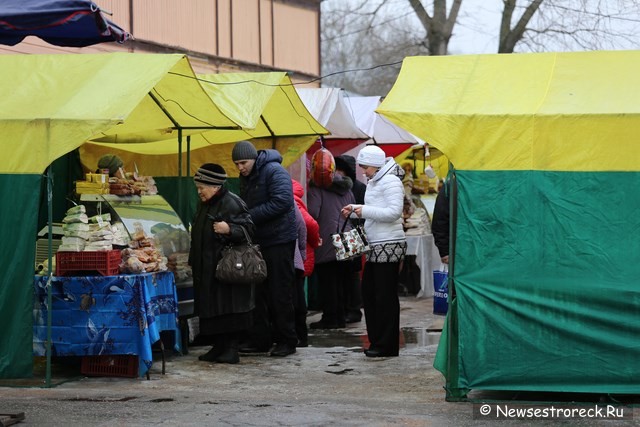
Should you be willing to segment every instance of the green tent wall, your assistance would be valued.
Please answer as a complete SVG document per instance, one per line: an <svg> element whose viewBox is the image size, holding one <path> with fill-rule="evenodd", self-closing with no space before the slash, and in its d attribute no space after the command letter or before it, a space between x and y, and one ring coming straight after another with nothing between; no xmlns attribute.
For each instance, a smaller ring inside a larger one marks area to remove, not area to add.
<svg viewBox="0 0 640 427"><path fill-rule="evenodd" d="M0 174L0 192L5 200L0 205L0 216L2 223L0 230L0 258L3 266L2 281L0 288L0 322L3 326L3 332L0 337L0 378L23 378L32 376L32 347L33 275L35 258L34 239L38 215L38 197L41 187L42 175L31 174L15 175Z"/></svg>
<svg viewBox="0 0 640 427"><path fill-rule="evenodd" d="M454 293L434 366L445 374L448 400L463 398L472 390L492 390L640 394L640 241L636 238L640 223L640 51L584 52L498 55L470 55L406 58L396 83L377 111L443 152L455 167L455 217L450 258L450 295Z"/></svg>

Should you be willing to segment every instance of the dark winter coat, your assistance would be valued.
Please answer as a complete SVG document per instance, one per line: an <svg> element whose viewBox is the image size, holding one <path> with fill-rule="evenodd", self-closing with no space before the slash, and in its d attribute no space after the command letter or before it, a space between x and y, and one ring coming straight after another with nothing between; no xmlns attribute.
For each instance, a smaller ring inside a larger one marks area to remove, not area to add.
<svg viewBox="0 0 640 427"><path fill-rule="evenodd" d="M312 180L310 183L307 196L308 200L308 210L312 217L318 222L320 229L320 234L323 244L315 249L315 263L318 264L336 261L335 250L331 242L331 235L341 228L344 222L344 218L341 214L341 208L346 205L355 203L355 199L351 190L353 184L350 178L339 174L335 174L332 184L328 189L321 188L314 185ZM352 228L349 222L344 230L347 231Z"/></svg>
<svg viewBox="0 0 640 427"><path fill-rule="evenodd" d="M335 160L336 164L336 168L344 171L346 176L347 176L352 180L353 184L352 191L355 198L356 204L364 204L364 200L366 189L366 184L356 179L356 161L354 157L349 155L344 154L336 157Z"/></svg>
<svg viewBox="0 0 640 427"><path fill-rule="evenodd" d="M294 258L294 265L295 269L304 272L305 268L304 264L306 257L306 246L307 234L306 225L301 211L296 207L296 225L298 236L296 243Z"/></svg>
<svg viewBox="0 0 640 427"><path fill-rule="evenodd" d="M252 219L256 227L256 239L262 248L290 242L297 240L296 217L291 178L287 170L281 165L282 157L276 150L259 150L253 169L248 177L240 176L240 194L247 206Z"/></svg>
<svg viewBox="0 0 640 427"><path fill-rule="evenodd" d="M245 227L249 235L253 236L255 228L245 204L238 196L222 187L208 202L199 204L192 227L189 261L193 274L195 314L203 318L207 318L234 313L244 313L253 309L255 304L254 297L254 286L221 283L215 277L215 272L222 248L229 242L239 243L246 240L241 225ZM213 221L226 221L230 225L231 233L228 237L213 232Z"/></svg>
<svg viewBox="0 0 640 427"><path fill-rule="evenodd" d="M450 202L448 192L449 192L448 183L446 183L436 196L432 224L432 233L434 238L434 242L439 252L441 258L449 255L450 213Z"/></svg>

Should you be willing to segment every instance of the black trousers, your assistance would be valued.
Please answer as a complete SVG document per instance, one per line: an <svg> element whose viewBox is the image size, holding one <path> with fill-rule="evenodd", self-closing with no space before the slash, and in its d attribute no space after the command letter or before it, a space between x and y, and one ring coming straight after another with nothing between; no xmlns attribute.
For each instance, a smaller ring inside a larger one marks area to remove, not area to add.
<svg viewBox="0 0 640 427"><path fill-rule="evenodd" d="M261 284L256 286L256 306L253 312L254 326L248 334L248 341L259 348L269 348L273 343L280 344L287 344L295 347L298 341L295 328L293 297L293 291L295 283L294 262L295 241L262 248L260 249L267 265L267 280Z"/></svg>
<svg viewBox="0 0 640 427"><path fill-rule="evenodd" d="M293 300L295 316L295 326L297 337L299 342L306 343L308 340L308 330L306 321L307 315L307 307L304 286L305 280L304 271L296 270L296 282L294 288L294 295Z"/></svg>
<svg viewBox="0 0 640 427"><path fill-rule="evenodd" d="M344 295L347 284L351 277L351 263L343 261L332 261L327 263L315 264L315 270L317 273L318 284L322 310L322 320L324 323L344 326L345 322L345 304Z"/></svg>
<svg viewBox="0 0 640 427"><path fill-rule="evenodd" d="M361 280L360 276L362 268L362 257L360 257L348 262L351 266L348 273L349 278L346 281L344 298L345 304L345 315L348 317L360 319L362 315L361 311L362 307L362 303Z"/></svg>
<svg viewBox="0 0 640 427"><path fill-rule="evenodd" d="M378 263L366 262L363 273L362 288L362 293L367 332L370 343L369 349L374 349L392 356L399 354L399 337L400 307L397 289L399 272L399 263Z"/></svg>

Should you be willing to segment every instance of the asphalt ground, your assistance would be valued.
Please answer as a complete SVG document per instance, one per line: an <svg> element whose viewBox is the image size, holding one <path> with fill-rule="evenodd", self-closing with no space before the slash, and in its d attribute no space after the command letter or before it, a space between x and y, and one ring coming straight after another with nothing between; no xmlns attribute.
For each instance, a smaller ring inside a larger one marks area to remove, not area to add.
<svg viewBox="0 0 640 427"><path fill-rule="evenodd" d="M53 387L45 388L41 373L32 380L3 380L0 384L0 414L24 412L24 419L15 426L138 426L161 425L199 426L397 426L530 425L542 426L551 425L640 425L633 419L614 421L579 417L561 421L547 419L498 421L494 418L478 416L481 401L494 405L517 405L532 402L541 405L576 405L576 396L520 394L476 394L471 401L449 402L445 400L444 377L432 367L444 318L432 315L432 298L401 297L401 348L399 358L367 358L362 351L367 341L364 321L348 325L346 329L327 331L310 331L310 345L287 357L277 358L261 354L242 356L239 364L232 365L203 362L196 358L207 351L208 347L190 347L187 355L166 353L166 373L162 374L161 353L155 353L149 378L82 377L75 366L54 365ZM606 405L601 396L581 396L580 407L594 403ZM309 313L308 322L319 320L320 313ZM628 407L625 416L630 417L634 408Z"/></svg>

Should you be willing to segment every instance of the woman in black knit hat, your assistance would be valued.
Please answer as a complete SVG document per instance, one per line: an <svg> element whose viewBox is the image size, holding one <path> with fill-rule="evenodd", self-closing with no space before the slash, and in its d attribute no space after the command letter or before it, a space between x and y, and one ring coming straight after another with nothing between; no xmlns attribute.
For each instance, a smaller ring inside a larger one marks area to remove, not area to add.
<svg viewBox="0 0 640 427"><path fill-rule="evenodd" d="M255 305L253 285L240 285L219 282L215 276L216 267L223 247L229 242L239 243L247 239L241 227L245 228L249 235L253 236L255 227L245 204L241 198L227 190L224 186L227 176L223 167L217 164L208 163L201 166L195 174L194 179L200 201L192 226L189 262L193 271L195 314L199 316L200 326L200 337L212 344L212 349L198 358L203 361L225 363L239 363L238 344L239 336L252 326L252 311Z"/></svg>

